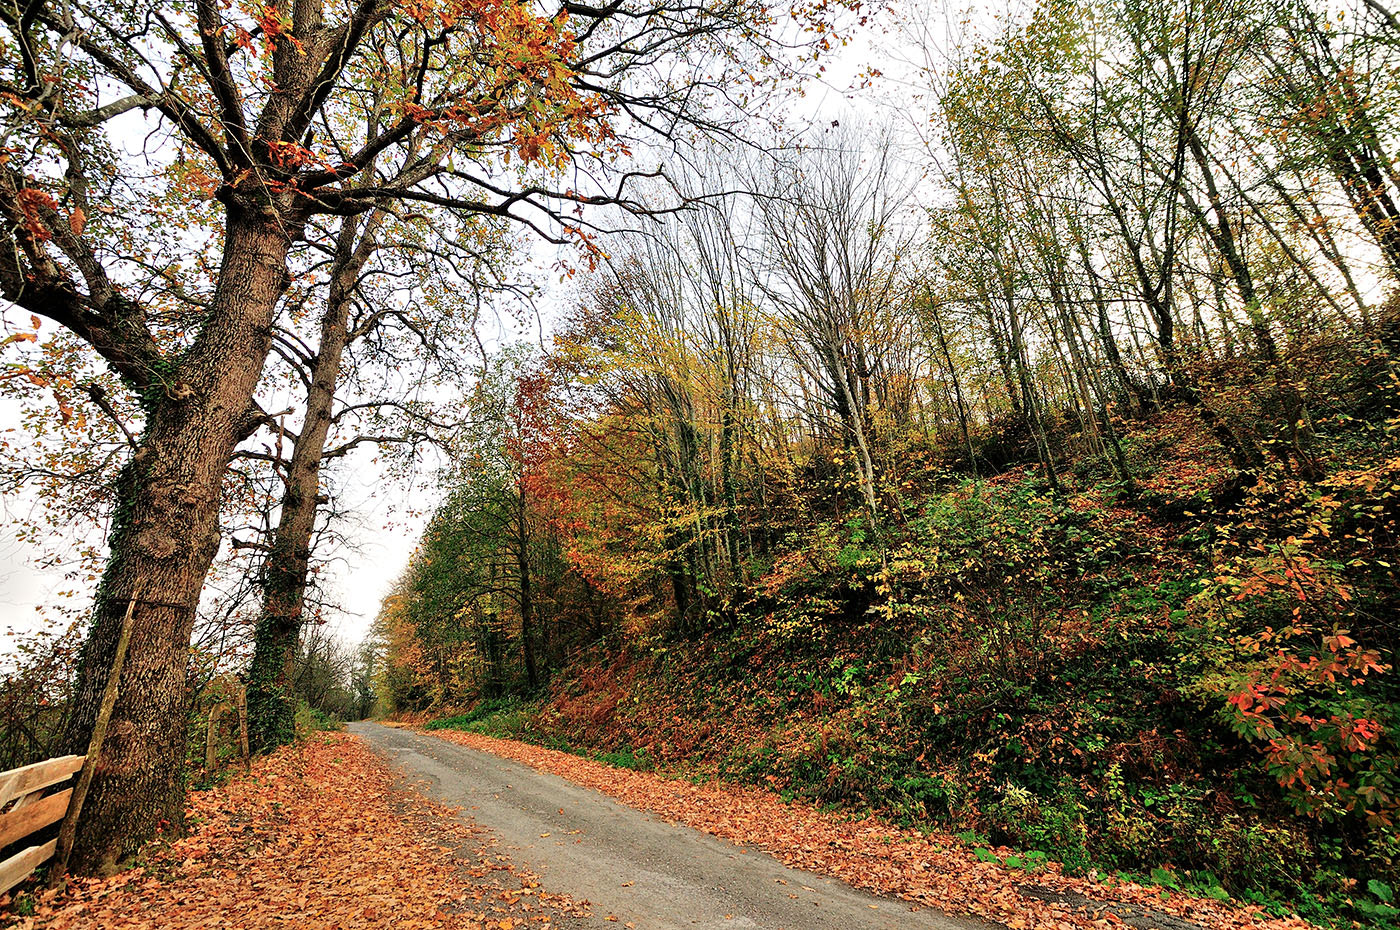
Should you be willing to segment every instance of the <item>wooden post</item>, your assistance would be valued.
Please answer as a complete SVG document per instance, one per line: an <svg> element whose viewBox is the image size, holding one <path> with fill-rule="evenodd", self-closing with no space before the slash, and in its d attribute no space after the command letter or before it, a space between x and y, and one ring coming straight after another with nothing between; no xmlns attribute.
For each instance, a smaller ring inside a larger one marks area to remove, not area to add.
<svg viewBox="0 0 1400 930"><path fill-rule="evenodd" d="M99 758L109 722L118 696L119 682L131 636L135 607L141 586L139 580L133 589L123 620L114 657L110 668L97 718L90 739L87 754L57 839L56 853L49 880L50 887L57 887L63 880L75 838L77 822Z"/></svg>
<svg viewBox="0 0 1400 930"><path fill-rule="evenodd" d="M206 749L205 768L207 772L212 772L216 765L216 760L218 728L218 721L226 706L226 702L221 702L211 707L206 736Z"/></svg>
<svg viewBox="0 0 1400 930"><path fill-rule="evenodd" d="M241 682L237 682L236 689L237 710L239 727L239 743L245 770L250 768L250 756L248 730L248 717L246 691L246 686Z"/></svg>

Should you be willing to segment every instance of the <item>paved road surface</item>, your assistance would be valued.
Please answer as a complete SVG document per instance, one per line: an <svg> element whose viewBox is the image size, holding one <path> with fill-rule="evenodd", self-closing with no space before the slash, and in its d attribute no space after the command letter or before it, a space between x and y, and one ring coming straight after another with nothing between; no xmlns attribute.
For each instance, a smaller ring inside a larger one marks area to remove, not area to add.
<svg viewBox="0 0 1400 930"><path fill-rule="evenodd" d="M351 731L364 738L370 747L400 767L411 783L442 804L462 807L464 815L497 833L513 862L539 874L545 890L591 901L594 917L585 926L616 928L633 921L637 930L674 930L758 928L765 930L989 930L997 925L929 910L911 911L907 902L871 896L839 882L789 868L762 852L742 850L730 843L625 806L600 793L509 760L429 736L366 722L351 724Z"/></svg>

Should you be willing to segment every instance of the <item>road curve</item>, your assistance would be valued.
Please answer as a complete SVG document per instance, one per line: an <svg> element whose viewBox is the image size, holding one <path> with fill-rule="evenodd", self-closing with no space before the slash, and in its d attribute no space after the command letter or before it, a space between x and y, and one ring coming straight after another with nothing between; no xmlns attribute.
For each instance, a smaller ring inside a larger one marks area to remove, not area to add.
<svg viewBox="0 0 1400 930"><path fill-rule="evenodd" d="M758 928L765 930L988 930L998 925L926 909L912 911L905 901L876 897L831 879L792 869L762 852L747 850L690 828L669 823L619 803L598 792L516 762L411 731L364 722L351 724L350 730L402 771L411 784L438 802L462 808L463 815L496 833L514 863L540 874L544 889L591 902L594 916L582 925L614 928L634 924L637 930L676 930Z"/></svg>

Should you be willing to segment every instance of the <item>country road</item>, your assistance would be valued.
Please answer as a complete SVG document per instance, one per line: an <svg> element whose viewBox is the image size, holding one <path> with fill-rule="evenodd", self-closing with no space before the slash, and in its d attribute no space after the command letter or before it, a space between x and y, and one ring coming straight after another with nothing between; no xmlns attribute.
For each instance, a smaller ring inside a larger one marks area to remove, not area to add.
<svg viewBox="0 0 1400 930"><path fill-rule="evenodd" d="M461 807L464 815L497 834L514 864L539 873L544 889L591 902L594 916L578 926L619 927L634 924L637 930L692 930L696 928L786 930L988 930L997 926L974 918L956 917L931 910L912 911L906 902L870 895L833 880L788 868L763 852L746 850L687 827L675 825L623 805L599 793L516 762L410 731L364 722L351 724L350 730L402 771L409 783L442 804Z"/></svg>

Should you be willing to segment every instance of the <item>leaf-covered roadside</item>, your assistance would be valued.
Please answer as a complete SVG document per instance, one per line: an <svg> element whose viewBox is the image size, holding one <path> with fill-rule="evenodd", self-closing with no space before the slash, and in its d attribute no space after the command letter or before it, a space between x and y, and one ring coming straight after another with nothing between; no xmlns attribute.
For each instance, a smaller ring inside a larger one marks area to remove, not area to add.
<svg viewBox="0 0 1400 930"><path fill-rule="evenodd" d="M10 926L26 930L76 930L103 926L106 930L297 927L305 930L393 927L399 930L534 930L557 927L585 910L562 896L545 893L529 873L516 871L485 831L454 820L444 808L395 789L393 775L358 739L344 734L325 734L257 761L250 774L218 788L190 795L188 836L149 847L141 866L104 880L76 879L64 893L40 891L29 904L12 909ZM13 910L33 910L29 916L15 916Z"/></svg>
<svg viewBox="0 0 1400 930"><path fill-rule="evenodd" d="M615 767L556 750L460 730L431 730L431 735L517 761L599 791L632 806L742 845L758 846L791 867L831 876L854 886L954 913L969 913L1001 923L1013 930L1060 930L1124 926L1106 905L1123 902L1173 916L1212 930L1300 930L1309 926L1301 920L1269 918L1256 906L1241 907L1128 882L1105 883L1064 875L1053 861L1032 875L981 858L950 836L900 828L872 817L857 822L801 802L786 802L772 792L714 781L699 784ZM1106 906L1102 911L1066 906L1021 893L1020 887L1077 893Z"/></svg>

